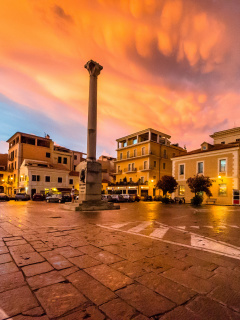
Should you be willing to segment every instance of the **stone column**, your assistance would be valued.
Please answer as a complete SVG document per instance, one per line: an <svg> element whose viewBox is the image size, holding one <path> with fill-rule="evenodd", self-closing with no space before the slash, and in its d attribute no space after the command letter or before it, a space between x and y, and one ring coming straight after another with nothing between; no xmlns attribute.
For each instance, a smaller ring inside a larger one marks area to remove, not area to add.
<svg viewBox="0 0 240 320"><path fill-rule="evenodd" d="M96 62L92 61L94 60L89 60L85 65L84 67L88 70L90 76L89 93L88 115L88 124L87 145L87 161L96 161L96 144L97 122L97 78L103 68L101 65Z"/></svg>

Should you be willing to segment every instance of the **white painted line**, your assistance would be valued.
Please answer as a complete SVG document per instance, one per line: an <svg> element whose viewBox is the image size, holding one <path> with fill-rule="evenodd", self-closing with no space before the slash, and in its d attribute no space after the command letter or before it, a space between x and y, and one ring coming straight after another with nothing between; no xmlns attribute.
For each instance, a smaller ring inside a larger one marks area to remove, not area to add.
<svg viewBox="0 0 240 320"><path fill-rule="evenodd" d="M226 229L226 226L218 226L218 228Z"/></svg>
<svg viewBox="0 0 240 320"><path fill-rule="evenodd" d="M194 247L198 247L203 249L206 250L221 254L225 256L229 256L234 257L238 259L240 259L240 248L235 247L227 245L227 244L218 243L217 241L207 239L203 237L196 235L191 235L191 245Z"/></svg>
<svg viewBox="0 0 240 320"><path fill-rule="evenodd" d="M199 226L190 226L190 228L200 229L199 228Z"/></svg>
<svg viewBox="0 0 240 320"><path fill-rule="evenodd" d="M184 230L186 229L186 226L176 226L176 228Z"/></svg>
<svg viewBox="0 0 240 320"><path fill-rule="evenodd" d="M150 237L163 238L166 233L169 229L168 227L161 227L163 228L158 228L154 229L154 231L149 235Z"/></svg>
<svg viewBox="0 0 240 320"><path fill-rule="evenodd" d="M112 225L113 228L117 228L117 229L129 224L129 222L125 222L125 223L116 224Z"/></svg>
<svg viewBox="0 0 240 320"><path fill-rule="evenodd" d="M239 226L233 225L226 225L233 228L239 228Z"/></svg>
<svg viewBox="0 0 240 320"><path fill-rule="evenodd" d="M152 224L152 221L146 221L140 224L135 227L132 228L127 231L129 232L136 233L141 231L143 230L151 224Z"/></svg>

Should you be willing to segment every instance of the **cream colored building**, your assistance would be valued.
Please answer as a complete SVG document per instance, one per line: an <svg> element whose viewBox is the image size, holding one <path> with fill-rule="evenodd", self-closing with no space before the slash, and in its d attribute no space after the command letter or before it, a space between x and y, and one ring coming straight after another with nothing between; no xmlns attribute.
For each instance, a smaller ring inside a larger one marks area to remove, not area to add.
<svg viewBox="0 0 240 320"><path fill-rule="evenodd" d="M67 148L55 145L52 139L47 135L44 137L37 136L20 132L16 132L11 138L6 141L9 143L8 160L8 179L11 179L13 184L12 187L11 194L25 190L28 194L32 195L36 192L45 190L46 192L50 189L60 187L69 189L72 185L76 184L76 175L74 174L77 164L83 160L84 153L73 151ZM41 181L31 181L32 176L41 176L41 172L45 170L51 173L52 182L46 182L42 176ZM55 179L62 178L58 171L59 171L66 171L66 174L63 174L62 179L62 183ZM36 162L30 169L29 161ZM40 173L36 173L38 169ZM25 177L27 171L27 179ZM68 183L70 179L72 183Z"/></svg>
<svg viewBox="0 0 240 320"><path fill-rule="evenodd" d="M154 196L160 194L160 190L156 190L156 184L163 175L172 175L172 166L171 157L187 153L185 152L187 151L177 145L179 144L171 144L170 140L171 136L162 132L149 128L138 132L134 133L124 137L117 139L116 181L116 182L108 187L108 193L116 192L126 194L137 194L141 196L145 196L149 195Z"/></svg>
<svg viewBox="0 0 240 320"><path fill-rule="evenodd" d="M186 182L187 178L196 176L197 174L206 176L210 178L212 182L211 193L212 191L212 198L216 204L230 205L233 204L239 204L240 174L240 128L233 128L233 129L216 132L210 136L214 140L212 145L206 142L201 143L201 148L190 152L185 155L178 156L173 158L172 173L179 185L177 191L174 196L185 196L186 202L190 202L190 200L194 195L190 190ZM204 202L211 203L208 198L204 193Z"/></svg>
<svg viewBox="0 0 240 320"><path fill-rule="evenodd" d="M4 193L8 194L8 190L11 189L12 182L11 177L12 176L8 177L7 166L8 154L0 154L0 193Z"/></svg>

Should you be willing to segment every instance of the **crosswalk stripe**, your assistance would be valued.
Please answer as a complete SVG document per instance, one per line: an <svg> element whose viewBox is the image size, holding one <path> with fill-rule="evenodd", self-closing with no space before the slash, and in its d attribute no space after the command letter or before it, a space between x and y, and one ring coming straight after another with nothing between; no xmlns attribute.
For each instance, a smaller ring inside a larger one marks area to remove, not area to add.
<svg viewBox="0 0 240 320"><path fill-rule="evenodd" d="M192 247L195 247L203 249L207 251L212 251L212 252L221 254L226 256L233 257L240 259L240 249L236 247L228 245L229 244L220 243L216 241L212 240L196 235L191 234L191 243Z"/></svg>
<svg viewBox="0 0 240 320"><path fill-rule="evenodd" d="M125 222L125 223L116 224L112 225L112 227L117 229L122 227L128 224L129 224L129 222Z"/></svg>
<svg viewBox="0 0 240 320"><path fill-rule="evenodd" d="M190 228L200 229L199 228L201 227L197 226L190 226Z"/></svg>
<svg viewBox="0 0 240 320"><path fill-rule="evenodd" d="M239 228L239 226L233 225L227 225L230 227L235 228Z"/></svg>
<svg viewBox="0 0 240 320"><path fill-rule="evenodd" d="M147 227L152 224L152 221L148 221L144 222L140 224L135 227L132 228L128 230L128 232L132 232L136 233L141 231L145 229Z"/></svg>
<svg viewBox="0 0 240 320"><path fill-rule="evenodd" d="M184 230L186 229L186 226L175 226L178 228Z"/></svg>
<svg viewBox="0 0 240 320"><path fill-rule="evenodd" d="M166 233L169 229L169 227L160 227L162 228L158 228L154 229L154 231L148 236L159 238L163 238Z"/></svg>

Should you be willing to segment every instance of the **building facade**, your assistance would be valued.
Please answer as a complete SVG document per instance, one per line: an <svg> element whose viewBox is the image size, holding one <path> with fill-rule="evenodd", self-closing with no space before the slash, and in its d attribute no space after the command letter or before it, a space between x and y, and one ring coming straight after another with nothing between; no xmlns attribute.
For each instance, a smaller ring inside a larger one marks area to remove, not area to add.
<svg viewBox="0 0 240 320"><path fill-rule="evenodd" d="M184 196L187 202L189 202L193 196L186 182L189 177L193 177L197 175L203 175L209 177L212 183L211 192L215 203L225 205L239 204L240 184L240 128L233 128L233 129L217 132L210 136L214 140L212 145L206 142L201 143L201 148L176 157L172 159L173 163L173 171L172 173L178 183L178 190L176 191L174 196ZM204 202L209 202L208 197L204 194Z"/></svg>
<svg viewBox="0 0 240 320"><path fill-rule="evenodd" d="M8 193L8 189L11 188L12 183L11 178L9 181L8 179L7 164L8 158L8 154L0 154L0 193Z"/></svg>
<svg viewBox="0 0 240 320"><path fill-rule="evenodd" d="M116 182L112 184L108 187L108 193L137 194L141 196L145 196L149 195L154 196L160 194L160 190L156 190L156 184L163 175L172 175L172 166L171 157L187 153L185 152L187 151L177 145L179 144L171 144L170 140L171 136L150 128L139 132L134 133L116 140L118 145L117 146L116 175Z"/></svg>
<svg viewBox="0 0 240 320"><path fill-rule="evenodd" d="M73 174L78 163L83 160L84 153L73 151L67 148L55 145L52 139L47 134L45 137L41 137L20 132L16 132L7 142L9 143L8 158L8 162L7 166L8 170L8 180L12 181L12 187L7 194L12 195L18 192L22 192L24 191L31 195L36 192L46 192L57 189L57 187L64 189L70 189L74 184L77 189L78 183L76 176L77 172ZM34 181L36 175L38 177L39 181ZM45 181L49 179L44 176L50 177L50 181ZM45 171L45 176L41 174Z"/></svg>

